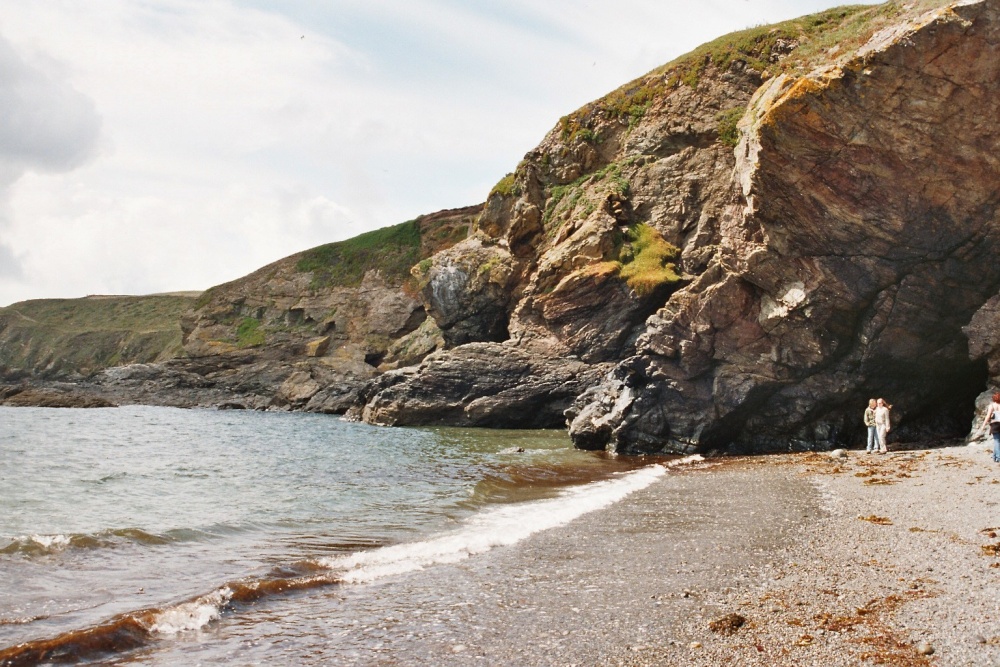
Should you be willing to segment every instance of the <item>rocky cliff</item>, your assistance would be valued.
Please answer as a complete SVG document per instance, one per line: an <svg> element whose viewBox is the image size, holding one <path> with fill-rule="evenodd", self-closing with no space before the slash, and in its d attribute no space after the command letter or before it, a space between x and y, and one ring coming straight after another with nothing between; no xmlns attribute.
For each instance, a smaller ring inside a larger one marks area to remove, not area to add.
<svg viewBox="0 0 1000 667"><path fill-rule="evenodd" d="M320 246L277 261L235 281L208 289L179 319L183 335L181 355L159 363L131 364L106 369L91 378L90 389L113 401L257 409L286 409L341 413L354 403L362 386L381 371L412 364L444 345L441 329L428 316L418 295L421 284L415 273L426 258L466 238L482 206L443 211L343 241Z"/></svg>
<svg viewBox="0 0 1000 667"><path fill-rule="evenodd" d="M829 447L860 442L860 412L870 396L884 395L894 403L898 437L905 440L962 436L999 355L992 335L1000 277L997 206L997 88L1000 84L998 0L928 1L849 7L723 37L569 115L492 192L471 238L424 263L421 297L451 350L438 352L416 367L382 376L366 390L354 414L373 423L478 423L483 410L508 413L507 425L537 425L546 405L566 402L555 386L579 393L567 415L576 445L627 452L759 451ZM507 410L504 396L515 395L526 410Z"/></svg>

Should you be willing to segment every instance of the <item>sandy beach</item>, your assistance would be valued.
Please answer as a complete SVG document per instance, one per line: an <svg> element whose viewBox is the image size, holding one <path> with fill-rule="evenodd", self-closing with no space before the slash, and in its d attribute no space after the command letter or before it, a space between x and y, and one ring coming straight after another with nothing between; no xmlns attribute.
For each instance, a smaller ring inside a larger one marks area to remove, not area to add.
<svg viewBox="0 0 1000 667"><path fill-rule="evenodd" d="M667 476L615 505L511 547L372 585L377 589L332 591L344 613L334 618L322 613L331 600L318 601L315 620L273 630L296 636L294 652L283 653L273 644L260 657L288 659L336 641L351 664L380 665L921 665L1000 665L1000 558L991 546L1000 543L1000 466L993 464L984 445L872 455L850 450L843 459L826 454L800 454L704 462ZM253 647L242 646L249 665L255 658Z"/></svg>

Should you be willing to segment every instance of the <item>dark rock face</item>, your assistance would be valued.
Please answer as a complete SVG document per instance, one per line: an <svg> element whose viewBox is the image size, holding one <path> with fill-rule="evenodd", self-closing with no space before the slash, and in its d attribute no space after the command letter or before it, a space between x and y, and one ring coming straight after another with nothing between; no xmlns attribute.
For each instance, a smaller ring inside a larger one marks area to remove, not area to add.
<svg viewBox="0 0 1000 667"><path fill-rule="evenodd" d="M895 404L898 438L964 436L976 396L986 384L985 363L970 360L964 327L1000 287L1000 218L997 214L1000 140L996 130L1000 60L991 56L1000 42L1000 21L996 2L969 2L881 35L850 61L800 79L777 77L757 93L742 123L743 139L737 148L736 197L728 211L722 211L721 244L708 270L652 317L631 358L576 406L570 432L581 447L610 447L622 451L755 451L827 447L862 442L860 414L869 396L883 395ZM971 343L985 355L993 343ZM981 323L966 330L972 335L985 330Z"/></svg>
<svg viewBox="0 0 1000 667"><path fill-rule="evenodd" d="M496 343L471 343L449 352L433 354L416 367L385 373L367 387L361 397L364 405L356 409L354 415L370 423L384 425L449 425L506 428L551 428L564 426L563 413L585 388L596 383L606 367L592 366L576 361L535 354L515 346Z"/></svg>

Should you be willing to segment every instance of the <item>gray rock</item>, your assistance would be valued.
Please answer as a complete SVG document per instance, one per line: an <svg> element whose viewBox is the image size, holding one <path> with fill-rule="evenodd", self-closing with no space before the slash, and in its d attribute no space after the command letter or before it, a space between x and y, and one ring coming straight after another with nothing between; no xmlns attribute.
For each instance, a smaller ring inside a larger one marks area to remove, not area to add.
<svg viewBox="0 0 1000 667"><path fill-rule="evenodd" d="M556 428L565 424L563 413L578 395L597 382L607 368L577 361L534 354L513 345L494 343L473 343L448 351L434 353L416 367L387 372L376 379L362 391L359 404L350 414L372 424L403 426L439 424L512 428Z"/></svg>

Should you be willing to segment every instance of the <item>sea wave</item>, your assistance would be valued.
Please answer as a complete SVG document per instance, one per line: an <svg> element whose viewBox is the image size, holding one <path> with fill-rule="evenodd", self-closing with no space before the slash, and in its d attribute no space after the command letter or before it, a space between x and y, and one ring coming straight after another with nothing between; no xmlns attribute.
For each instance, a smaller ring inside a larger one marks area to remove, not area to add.
<svg viewBox="0 0 1000 667"><path fill-rule="evenodd" d="M663 465L653 465L615 478L568 489L555 498L493 508L473 516L463 528L427 540L390 546L350 555L320 559L319 563L337 573L344 582L362 583L426 568L433 565L457 562L500 546L512 545L538 532L564 525L585 514L606 507L651 484L667 471Z"/></svg>
<svg viewBox="0 0 1000 667"><path fill-rule="evenodd" d="M48 534L33 534L14 538L0 549L0 555L14 555L26 557L35 557L46 556L74 549L91 549L112 548L130 544L149 546L156 546L195 539L197 535L202 535L201 531L176 530L161 534L153 533L137 528L124 528L107 530L94 533Z"/></svg>
<svg viewBox="0 0 1000 667"><path fill-rule="evenodd" d="M344 584L362 584L440 564L457 562L500 546L512 545L538 532L564 525L585 514L604 508L653 483L668 471L665 465L652 465L614 478L567 489L557 497L494 508L470 517L463 528L421 541L377 548L348 555L302 561L275 569L266 576L229 582L207 594L164 607L147 608L118 615L101 624L65 633L50 639L36 640L0 650L0 667L17 667L37 664L41 661L78 661L137 648L164 636L200 629L217 620L226 612L267 597L298 591ZM48 538L38 541L32 540L49 548L65 540ZM692 458L671 463L671 467L696 460Z"/></svg>
<svg viewBox="0 0 1000 667"><path fill-rule="evenodd" d="M30 641L0 650L0 667L22 667L46 662L76 662L134 649L149 644L159 637L200 629L220 618L226 610L251 603L267 596L341 583L328 572L298 576L283 576L280 572L271 576L258 579L231 582L207 594L165 607L153 607L120 614L102 623L90 627L61 634L52 638ZM314 565L302 564L302 570L316 570Z"/></svg>

